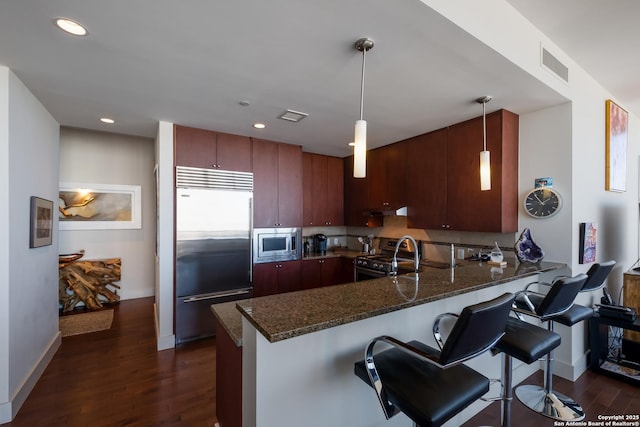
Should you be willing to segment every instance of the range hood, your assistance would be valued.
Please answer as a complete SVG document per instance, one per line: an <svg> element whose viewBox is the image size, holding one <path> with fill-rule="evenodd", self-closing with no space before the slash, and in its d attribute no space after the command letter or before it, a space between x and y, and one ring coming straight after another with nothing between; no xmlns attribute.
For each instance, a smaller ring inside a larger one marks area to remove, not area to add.
<svg viewBox="0 0 640 427"><path fill-rule="evenodd" d="M363 216L407 216L407 206L396 208L389 207L377 208L365 209L363 212Z"/></svg>

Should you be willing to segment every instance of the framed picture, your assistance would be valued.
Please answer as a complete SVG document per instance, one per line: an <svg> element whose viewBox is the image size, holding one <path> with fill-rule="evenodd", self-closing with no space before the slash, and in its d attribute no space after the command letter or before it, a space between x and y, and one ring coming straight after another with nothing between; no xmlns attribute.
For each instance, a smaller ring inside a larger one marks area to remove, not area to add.
<svg viewBox="0 0 640 427"><path fill-rule="evenodd" d="M586 264L595 262L596 256L597 227L595 223L589 222L587 223L580 223L579 236L579 264Z"/></svg>
<svg viewBox="0 0 640 427"><path fill-rule="evenodd" d="M79 183L67 183L60 183L59 198L59 230L89 230L112 229L141 229L141 187L128 185L114 185Z"/></svg>
<svg viewBox="0 0 640 427"><path fill-rule="evenodd" d="M35 248L50 245L52 244L53 205L54 202L34 196L31 196L30 201L30 235L29 248Z"/></svg>
<svg viewBox="0 0 640 427"><path fill-rule="evenodd" d="M619 106L611 100L606 100L606 167L605 190L609 191L620 192L626 191L626 162L628 131L628 112Z"/></svg>

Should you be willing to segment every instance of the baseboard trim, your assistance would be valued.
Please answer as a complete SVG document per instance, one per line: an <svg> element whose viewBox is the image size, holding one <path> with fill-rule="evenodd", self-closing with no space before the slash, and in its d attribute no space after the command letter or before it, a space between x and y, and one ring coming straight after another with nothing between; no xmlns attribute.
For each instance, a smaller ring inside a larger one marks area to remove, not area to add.
<svg viewBox="0 0 640 427"><path fill-rule="evenodd" d="M158 322L157 307L155 303L153 304L154 314L154 323L155 331L157 342L157 351L167 350L168 349L175 348L175 335L173 334L166 336L159 336L159 327Z"/></svg>
<svg viewBox="0 0 640 427"><path fill-rule="evenodd" d="M587 368L587 364L589 353L587 352L581 357L572 364L567 363L557 359L554 360L553 373L563 378L573 382L578 378L585 372Z"/></svg>
<svg viewBox="0 0 640 427"><path fill-rule="evenodd" d="M12 421L15 417L40 378L51 361L61 344L61 334L59 330L55 336L54 336L36 364L33 368L20 387L16 391L13 397L7 403L0 405L0 424Z"/></svg>

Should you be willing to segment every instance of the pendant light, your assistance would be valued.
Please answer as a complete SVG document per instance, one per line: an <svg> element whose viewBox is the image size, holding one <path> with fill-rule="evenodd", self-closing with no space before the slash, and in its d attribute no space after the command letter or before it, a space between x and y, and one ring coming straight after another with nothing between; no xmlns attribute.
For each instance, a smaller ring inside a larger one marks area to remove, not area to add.
<svg viewBox="0 0 640 427"><path fill-rule="evenodd" d="M486 142L486 103L492 100L492 96L484 96L476 100L476 102L481 103L483 107L483 151L480 152L480 181L481 191L491 190L491 176L490 157L490 153L487 149Z"/></svg>
<svg viewBox="0 0 640 427"><path fill-rule="evenodd" d="M374 41L368 38L362 38L355 42L355 48L362 53L361 95L360 98L360 119L356 121L355 125L354 144L354 161L353 174L354 178L364 178L366 175L366 140L367 122L363 118L364 94L365 60L366 52L373 48L374 44Z"/></svg>

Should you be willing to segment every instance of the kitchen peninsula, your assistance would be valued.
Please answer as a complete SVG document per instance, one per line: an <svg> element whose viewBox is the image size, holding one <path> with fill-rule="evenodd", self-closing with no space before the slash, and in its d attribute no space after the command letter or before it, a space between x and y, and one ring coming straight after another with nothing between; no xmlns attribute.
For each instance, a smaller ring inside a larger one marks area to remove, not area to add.
<svg viewBox="0 0 640 427"><path fill-rule="evenodd" d="M353 375L353 363L362 358L365 347L370 340L379 335L390 335L403 340L418 339L434 346L431 330L435 316L445 312L458 313L465 306L489 299L506 292L516 292L545 275L556 276L565 264L549 263L510 265L502 270L483 263L466 262L453 269L423 268L419 275L403 275L240 301L236 305L242 316L242 413L244 426L361 426L410 426L410 421L401 414L386 422L373 392ZM500 376L500 359L486 354L471 361L470 366L492 379ZM538 369L537 364L515 366L514 377L518 382ZM451 422L460 423L484 407L479 401ZM493 394L500 393L496 386Z"/></svg>

